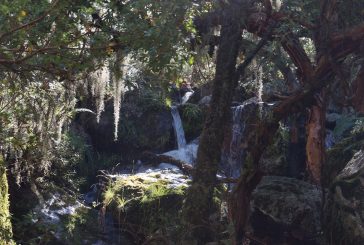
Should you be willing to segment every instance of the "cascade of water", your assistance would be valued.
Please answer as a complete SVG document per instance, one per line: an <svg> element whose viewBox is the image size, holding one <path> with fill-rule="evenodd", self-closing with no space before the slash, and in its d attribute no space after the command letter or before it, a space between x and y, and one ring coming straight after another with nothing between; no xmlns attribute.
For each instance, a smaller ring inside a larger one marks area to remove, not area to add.
<svg viewBox="0 0 364 245"><path fill-rule="evenodd" d="M229 176L236 177L240 175L240 162L242 158L242 151L240 148L240 146L245 126L244 122L242 122L241 117L241 115L243 111L245 105L244 104L233 108L233 116L232 135L230 145L228 161L228 169L225 170Z"/></svg>
<svg viewBox="0 0 364 245"><path fill-rule="evenodd" d="M184 96L183 96L181 100L181 104L185 104L190 98L194 93L194 91L188 91L190 92L186 92Z"/></svg>
<svg viewBox="0 0 364 245"><path fill-rule="evenodd" d="M178 146L178 149L181 149L186 147L186 143L185 134L183 128L182 122L176 105L171 107L171 112L173 119L173 125L175 132L177 142Z"/></svg>
<svg viewBox="0 0 364 245"><path fill-rule="evenodd" d="M262 114L263 104L260 102L263 102L263 97L262 99L264 89L263 78L263 69L260 65L256 72L256 79L258 87L258 94L259 110L259 114L260 118L262 118Z"/></svg>

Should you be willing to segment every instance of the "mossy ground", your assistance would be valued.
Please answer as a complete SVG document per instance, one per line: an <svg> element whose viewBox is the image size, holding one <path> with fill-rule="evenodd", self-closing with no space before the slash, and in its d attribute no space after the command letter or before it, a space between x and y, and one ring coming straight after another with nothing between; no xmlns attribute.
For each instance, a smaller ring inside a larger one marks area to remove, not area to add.
<svg viewBox="0 0 364 245"><path fill-rule="evenodd" d="M164 237L170 241L179 242L187 237L186 230L182 221L182 208L186 193L187 185L175 185L170 181L163 179L159 174L151 173L142 178L136 175L120 178L113 182L104 193L104 205L112 212L114 219L118 221L121 227L125 229L134 229L133 232L144 239L158 235ZM214 208L216 211L216 218L219 219L224 195L226 188L220 185L214 192Z"/></svg>
<svg viewBox="0 0 364 245"><path fill-rule="evenodd" d="M182 207L182 203L186 186L182 185L177 187L170 187L171 183L166 180L158 180L158 176L149 176L156 179L141 178L137 176L130 176L126 178L119 179L110 185L104 194L104 203L119 223L131 223L143 227L148 234L154 232L159 229L166 229L175 223L179 216L179 211Z"/></svg>

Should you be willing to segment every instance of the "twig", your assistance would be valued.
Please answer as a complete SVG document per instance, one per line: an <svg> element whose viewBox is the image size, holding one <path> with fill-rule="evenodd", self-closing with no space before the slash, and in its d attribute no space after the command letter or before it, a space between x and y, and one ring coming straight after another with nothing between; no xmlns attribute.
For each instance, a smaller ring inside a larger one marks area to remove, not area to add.
<svg viewBox="0 0 364 245"><path fill-rule="evenodd" d="M243 75L246 68L252 61L257 54L263 47L268 41L274 29L277 25L277 21L276 23L275 21L271 23L266 32L261 39L255 48L247 57L244 61L243 63L239 64L236 71L237 79L238 79Z"/></svg>

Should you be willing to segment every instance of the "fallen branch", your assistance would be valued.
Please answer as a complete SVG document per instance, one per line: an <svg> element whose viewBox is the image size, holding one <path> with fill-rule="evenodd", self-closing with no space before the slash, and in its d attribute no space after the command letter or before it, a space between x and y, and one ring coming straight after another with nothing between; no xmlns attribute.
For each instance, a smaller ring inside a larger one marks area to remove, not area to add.
<svg viewBox="0 0 364 245"><path fill-rule="evenodd" d="M174 158L170 156L164 155L159 155L148 151L144 151L142 155L142 160L147 162L148 163L153 165L157 165L161 163L168 163L178 167L179 168L180 168L183 173L187 175L191 175L192 173L193 167L185 162L182 161Z"/></svg>
<svg viewBox="0 0 364 245"><path fill-rule="evenodd" d="M239 179L235 178L231 178L227 177L228 178L218 178L218 181L221 183L226 183L228 184L237 183Z"/></svg>

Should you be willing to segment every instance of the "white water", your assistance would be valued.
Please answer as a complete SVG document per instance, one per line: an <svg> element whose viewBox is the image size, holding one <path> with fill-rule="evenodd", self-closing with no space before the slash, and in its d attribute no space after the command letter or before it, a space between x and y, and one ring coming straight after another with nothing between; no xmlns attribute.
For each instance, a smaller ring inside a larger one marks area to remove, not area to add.
<svg viewBox="0 0 364 245"><path fill-rule="evenodd" d="M178 187L183 186L187 187L188 185L189 178L183 174L181 170L177 167L173 165L166 163L162 163L155 167L147 167L143 166L139 168L135 174L121 174L109 175L110 178L126 179L130 177L130 176L134 176L144 181L153 182L157 182L162 180L166 183L167 187L173 189Z"/></svg>
<svg viewBox="0 0 364 245"><path fill-rule="evenodd" d="M165 153L163 153L163 155L167 155L172 157L176 159L192 165L194 165L195 161L197 157L198 144L199 143L195 140L183 148L175 150L170 151Z"/></svg>
<svg viewBox="0 0 364 245"><path fill-rule="evenodd" d="M252 98L247 100L240 105L235 107L231 107L232 113L232 124L230 144L228 149L223 153L222 158L222 168L226 176L233 177L239 177L243 162L245 152L243 146L244 138L247 133L247 127L246 123L252 120L252 117L262 109L259 108L263 107L263 103L259 102L259 98Z"/></svg>
<svg viewBox="0 0 364 245"><path fill-rule="evenodd" d="M241 117L245 104L232 108L233 112L233 116L232 135L230 145L228 161L228 169L224 171L228 171L226 174L229 176L234 177L238 177L240 174L240 166L239 166L241 161L242 149L240 149L240 145L242 140L243 132L245 128L245 125L243 121L242 123Z"/></svg>
<svg viewBox="0 0 364 245"><path fill-rule="evenodd" d="M194 93L194 91L189 91L191 92L186 92L182 98L181 100L181 104L185 104L190 98Z"/></svg>
<svg viewBox="0 0 364 245"><path fill-rule="evenodd" d="M40 207L40 213L44 215L44 219L48 221L50 223L57 223L60 219L61 216L66 215L70 215L75 213L77 209L83 206L79 201L75 201L75 203L71 205L66 203L62 200L61 196L59 193L55 193L50 199L45 202L44 206Z"/></svg>
<svg viewBox="0 0 364 245"><path fill-rule="evenodd" d="M183 128L182 122L179 114L177 106L172 106L171 108L171 112L173 119L173 126L175 131L176 141L177 139L178 149L180 149L185 148L187 144L186 143L185 134Z"/></svg>

